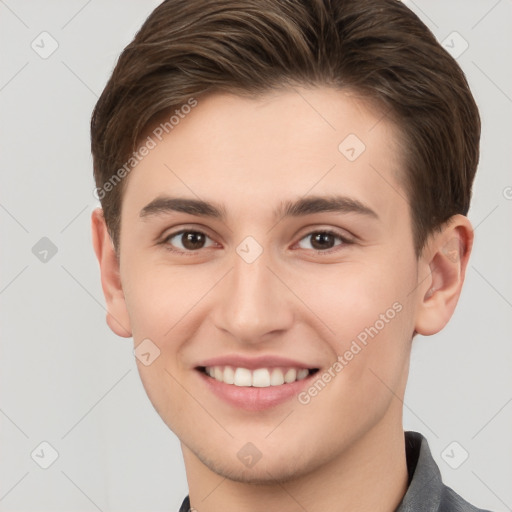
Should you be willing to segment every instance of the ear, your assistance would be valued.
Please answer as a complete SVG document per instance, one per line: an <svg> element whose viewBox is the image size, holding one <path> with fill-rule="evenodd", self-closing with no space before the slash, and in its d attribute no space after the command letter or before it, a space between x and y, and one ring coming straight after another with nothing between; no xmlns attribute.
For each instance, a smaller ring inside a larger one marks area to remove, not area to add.
<svg viewBox="0 0 512 512"><path fill-rule="evenodd" d="M116 253L104 219L102 208L96 208L92 214L92 239L94 250L100 266L102 288L106 300L107 310L106 321L111 330L116 334L122 337L132 337L130 322L120 278L119 265L119 260Z"/></svg>
<svg viewBox="0 0 512 512"><path fill-rule="evenodd" d="M415 332L427 336L437 333L447 324L453 313L460 295L471 250L474 236L472 227L467 217L460 215L455 215L446 222L440 232L436 232L431 235L420 256L418 278L419 278L417 312L415 328Z"/></svg>

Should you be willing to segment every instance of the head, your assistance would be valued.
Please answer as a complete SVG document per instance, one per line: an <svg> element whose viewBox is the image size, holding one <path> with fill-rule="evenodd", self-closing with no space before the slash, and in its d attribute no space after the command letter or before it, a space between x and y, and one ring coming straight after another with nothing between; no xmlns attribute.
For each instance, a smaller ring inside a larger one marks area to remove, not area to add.
<svg viewBox="0 0 512 512"><path fill-rule="evenodd" d="M477 164L480 126L478 112L461 69L412 12L397 0L303 1L247 0L169 0L159 5L123 52L94 111L91 127L95 180L102 208L93 214L94 245L100 262L110 327L120 336L129 336L151 356L138 363L142 381L157 411L182 442L185 457L234 480L266 481L269 474L285 480L328 462L371 433L398 428L407 374L411 339L417 333L429 335L442 329L451 316L459 296L472 243L472 229L466 217ZM211 391L204 367L221 373L225 358L272 369L280 356L283 373L297 362L310 371L305 388L296 383L296 398L261 409L256 400L239 408ZM237 453L248 442L262 454L261 463L248 470ZM277 425L293 409L293 420Z"/></svg>

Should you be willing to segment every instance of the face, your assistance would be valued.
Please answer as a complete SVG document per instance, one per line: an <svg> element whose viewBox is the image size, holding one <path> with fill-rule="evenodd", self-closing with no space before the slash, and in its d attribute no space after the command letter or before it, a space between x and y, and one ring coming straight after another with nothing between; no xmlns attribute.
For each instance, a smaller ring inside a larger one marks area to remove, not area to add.
<svg viewBox="0 0 512 512"><path fill-rule="evenodd" d="M114 313L126 323L142 356L137 362L146 393L165 422L181 439L186 461L238 481L258 481L304 475L342 456L373 433L401 427L401 403L395 396L403 396L417 311L418 260L414 253L410 211L401 182L403 167L394 127L378 112L351 94L326 88L283 90L252 99L222 93L199 99L197 106L138 164L127 179L122 206L120 241L120 274L122 302Z"/></svg>

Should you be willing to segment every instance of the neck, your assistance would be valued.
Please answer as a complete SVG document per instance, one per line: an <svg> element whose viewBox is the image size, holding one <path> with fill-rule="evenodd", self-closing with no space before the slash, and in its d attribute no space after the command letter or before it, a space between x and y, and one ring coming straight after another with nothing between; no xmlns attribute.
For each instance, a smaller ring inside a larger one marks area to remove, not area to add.
<svg viewBox="0 0 512 512"><path fill-rule="evenodd" d="M238 512L242 510L249 512L258 512L262 510L269 512L295 512L300 509L310 512L322 512L330 510L368 512L378 510L385 512L394 512L406 492L408 479L403 428L399 425L379 424L364 434L345 451L308 474L299 476L286 482L275 482L254 484L234 481L219 475L212 471L205 465L186 447L182 445L189 486L189 492L191 507L199 512L211 512L221 510L225 512Z"/></svg>

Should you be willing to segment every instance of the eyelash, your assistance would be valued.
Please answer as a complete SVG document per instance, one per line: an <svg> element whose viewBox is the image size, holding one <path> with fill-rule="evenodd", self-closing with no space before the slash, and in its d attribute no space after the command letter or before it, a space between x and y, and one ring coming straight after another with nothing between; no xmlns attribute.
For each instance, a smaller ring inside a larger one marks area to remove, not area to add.
<svg viewBox="0 0 512 512"><path fill-rule="evenodd" d="M319 230L311 231L301 238L297 243L298 243L302 240L315 234L323 234L330 235L340 240L342 243L326 250L310 249L308 250L321 255L330 254L339 250L344 246L355 243L353 241L333 230L327 229L321 229ZM184 251L180 249L173 248L168 241L177 236L186 233L191 233L204 235L206 237L211 239L207 234L199 230L185 229L184 229L168 234L161 243L166 249L173 253L188 256L195 256L202 248L195 250L188 250Z"/></svg>

